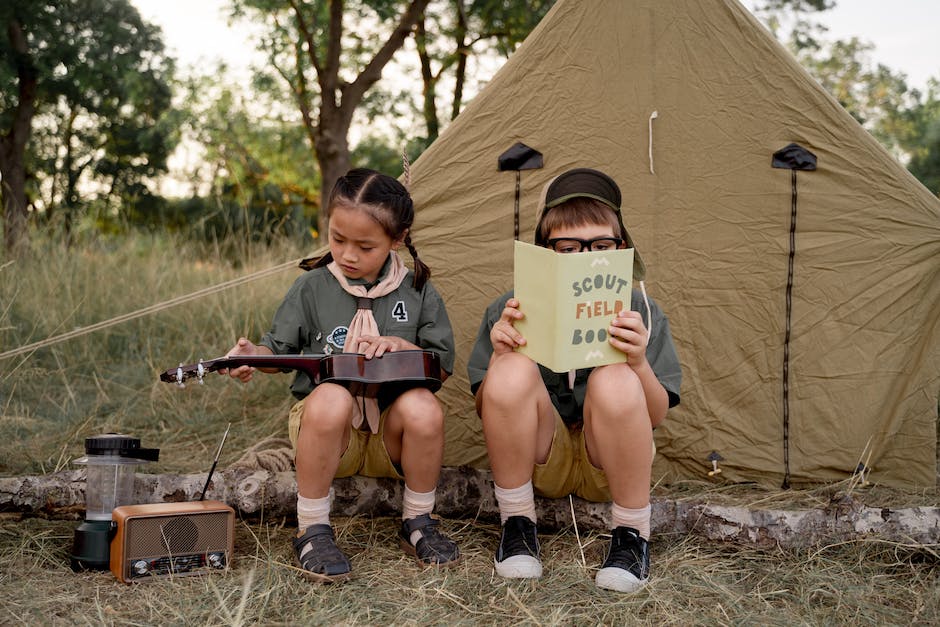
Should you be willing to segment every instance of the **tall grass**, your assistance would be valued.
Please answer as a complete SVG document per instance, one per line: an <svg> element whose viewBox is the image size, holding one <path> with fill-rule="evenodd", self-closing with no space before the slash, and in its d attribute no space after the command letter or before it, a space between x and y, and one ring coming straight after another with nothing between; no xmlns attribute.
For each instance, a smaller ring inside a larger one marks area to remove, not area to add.
<svg viewBox="0 0 940 627"><path fill-rule="evenodd" d="M105 432L122 432L141 437L143 445L161 447L160 467L188 473L204 469L197 464L215 447L227 422L238 423L230 451L279 430L284 415L271 410L286 400L284 379L260 376L248 390L228 379L211 376L203 394L178 394L174 386L158 382L158 373L177 364L223 355L241 334L257 340L299 270L288 269L268 277L0 361L0 474L17 474L56 471L81 454L84 437ZM48 241L35 244L31 256L1 266L0 276L0 353L152 306L298 258L305 253L285 242L272 246L242 244L200 245L174 236L137 236L72 249Z"/></svg>

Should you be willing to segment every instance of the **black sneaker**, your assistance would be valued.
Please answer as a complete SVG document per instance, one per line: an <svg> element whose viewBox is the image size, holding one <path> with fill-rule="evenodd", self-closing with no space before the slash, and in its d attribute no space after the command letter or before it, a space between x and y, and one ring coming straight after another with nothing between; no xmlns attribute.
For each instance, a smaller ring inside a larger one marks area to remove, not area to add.
<svg viewBox="0 0 940 627"><path fill-rule="evenodd" d="M650 561L648 541L640 536L638 530L620 525L611 532L611 543L605 560L601 568L596 575L596 585L601 588L623 592L633 592L644 586L648 581L650 566Z"/></svg>
<svg viewBox="0 0 940 627"><path fill-rule="evenodd" d="M437 529L439 522L436 518L432 518L430 514L423 514L414 518L404 520L400 532L400 544L405 552L415 557L419 564L426 566L449 566L455 564L460 558L460 553L456 544ZM421 537L413 546L410 539L414 531L420 532Z"/></svg>
<svg viewBox="0 0 940 627"><path fill-rule="evenodd" d="M303 570L303 576L308 579L320 583L331 583L341 581L348 578L351 570L351 566L347 558L336 545L332 528L327 524L315 524L307 528L301 536L294 538L292 542L298 562Z"/></svg>
<svg viewBox="0 0 940 627"><path fill-rule="evenodd" d="M496 553L495 564L496 572L501 576L509 578L539 578L542 574L542 565L539 558L539 545L537 534L536 524L526 516L510 516L503 525L500 542Z"/></svg>

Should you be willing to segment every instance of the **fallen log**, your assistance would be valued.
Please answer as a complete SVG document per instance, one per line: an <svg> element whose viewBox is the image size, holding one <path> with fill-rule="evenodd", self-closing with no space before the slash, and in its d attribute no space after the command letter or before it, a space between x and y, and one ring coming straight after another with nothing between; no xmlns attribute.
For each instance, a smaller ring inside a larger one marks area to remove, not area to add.
<svg viewBox="0 0 940 627"><path fill-rule="evenodd" d="M754 546L794 548L812 546L831 541L870 539L928 547L940 547L940 507L926 506L896 509L869 507L849 497L823 508L795 510L755 509L708 502L707 495L700 499L652 497L652 534L692 534L709 540L739 542ZM296 484L293 471L275 472L240 467L215 472L205 498L229 503L242 517L266 519L295 516ZM37 476L0 478L0 511L64 518L82 518L84 511L84 468ZM443 468L435 513L443 517L498 522L498 516L489 472L466 467ZM354 477L334 480L334 516L392 516L400 514L402 486L397 480ZM541 532L571 527L573 514L580 529L607 530L610 524L608 504L591 503L576 497L570 499L538 499L536 504ZM207 474L186 474L136 475L135 500L141 503L198 501Z"/></svg>

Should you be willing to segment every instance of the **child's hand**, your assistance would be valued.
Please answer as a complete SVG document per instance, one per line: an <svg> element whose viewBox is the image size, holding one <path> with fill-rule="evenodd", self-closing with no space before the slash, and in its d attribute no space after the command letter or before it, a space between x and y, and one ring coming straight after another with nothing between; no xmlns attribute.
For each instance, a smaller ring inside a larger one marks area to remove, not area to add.
<svg viewBox="0 0 940 627"><path fill-rule="evenodd" d="M255 355L259 353L258 347L246 338L243 337L238 340L236 344L225 356L244 355ZM256 368L249 366L239 366L232 369L219 369L219 374L228 374L233 378L240 380L243 383L250 381Z"/></svg>
<svg viewBox="0 0 940 627"><path fill-rule="evenodd" d="M642 365L646 359L646 349L648 341L648 334L640 313L630 310L621 310L613 320L608 330L610 344L625 354L627 363L632 366Z"/></svg>
<svg viewBox="0 0 940 627"><path fill-rule="evenodd" d="M493 326L490 333L490 338L494 354L501 354L513 351L516 347L526 345L526 339L514 327L514 321L524 318L524 314L519 309L520 302L514 298L510 298L507 302L498 321Z"/></svg>
<svg viewBox="0 0 940 627"><path fill-rule="evenodd" d="M375 357L380 357L387 352L394 352L404 350L417 350L419 347L397 336L360 336L357 352L364 354L367 359Z"/></svg>

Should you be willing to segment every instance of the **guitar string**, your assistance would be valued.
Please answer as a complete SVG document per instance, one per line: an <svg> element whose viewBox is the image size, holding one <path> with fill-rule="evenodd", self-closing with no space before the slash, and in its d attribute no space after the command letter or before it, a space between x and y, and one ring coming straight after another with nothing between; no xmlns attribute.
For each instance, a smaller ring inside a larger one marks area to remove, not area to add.
<svg viewBox="0 0 940 627"><path fill-rule="evenodd" d="M219 284L198 290L189 294L177 297L140 309L64 333L0 353L0 360L35 351L41 348L52 345L122 323L174 307L178 305L280 272L291 267L296 267L303 258L299 258L244 276L229 280Z"/></svg>

